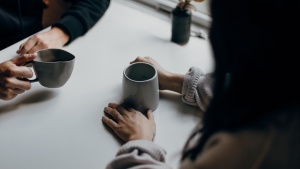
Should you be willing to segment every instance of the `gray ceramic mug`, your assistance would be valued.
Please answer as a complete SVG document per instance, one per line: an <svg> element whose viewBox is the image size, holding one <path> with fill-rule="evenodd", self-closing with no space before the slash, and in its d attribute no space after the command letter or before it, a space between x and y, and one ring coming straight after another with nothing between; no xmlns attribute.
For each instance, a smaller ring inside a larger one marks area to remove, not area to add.
<svg viewBox="0 0 300 169"><path fill-rule="evenodd" d="M141 62L137 62L130 65L124 69L123 74L123 95L122 99L124 104L137 110L145 114L149 108L153 111L157 110L159 99L159 87L157 71L152 65L147 63Z"/></svg>
<svg viewBox="0 0 300 169"><path fill-rule="evenodd" d="M62 86L67 82L71 75L74 67L75 60L75 56L72 54L64 50L60 49L44 49L36 52L37 56L34 60L27 63L26 66L27 66L31 65L28 63L32 63L33 70L34 70L36 78L32 80L28 80L31 82L35 82L38 81L42 86L50 88L58 88Z"/></svg>

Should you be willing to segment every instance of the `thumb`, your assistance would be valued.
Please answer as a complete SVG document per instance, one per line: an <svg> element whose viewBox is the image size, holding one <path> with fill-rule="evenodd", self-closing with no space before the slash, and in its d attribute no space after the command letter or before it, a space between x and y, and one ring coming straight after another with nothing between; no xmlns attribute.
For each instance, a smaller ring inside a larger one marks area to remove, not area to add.
<svg viewBox="0 0 300 169"><path fill-rule="evenodd" d="M36 58L36 54L23 54L19 56L12 59L11 58L11 62L12 62L18 66L24 65L25 63L30 61Z"/></svg>
<svg viewBox="0 0 300 169"><path fill-rule="evenodd" d="M142 57L140 56L139 56L134 60L129 63L131 64L136 62L140 62L143 61Z"/></svg>
<svg viewBox="0 0 300 169"><path fill-rule="evenodd" d="M149 109L147 112L147 117L150 121L154 121L154 118L152 110Z"/></svg>

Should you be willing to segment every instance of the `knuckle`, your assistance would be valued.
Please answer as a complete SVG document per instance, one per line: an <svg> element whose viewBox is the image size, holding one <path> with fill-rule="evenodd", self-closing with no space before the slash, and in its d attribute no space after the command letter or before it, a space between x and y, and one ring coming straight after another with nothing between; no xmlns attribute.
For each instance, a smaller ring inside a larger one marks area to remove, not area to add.
<svg viewBox="0 0 300 169"><path fill-rule="evenodd" d="M119 118L118 120L119 124L121 121L121 123L125 123L127 121L123 118Z"/></svg>
<svg viewBox="0 0 300 169"><path fill-rule="evenodd" d="M5 92L0 90L1 91L0 94L0 98L3 99L5 98L3 97L7 97L6 96Z"/></svg>
<svg viewBox="0 0 300 169"><path fill-rule="evenodd" d="M113 114L118 115L119 114L118 110L114 109L112 109Z"/></svg>
<svg viewBox="0 0 300 169"><path fill-rule="evenodd" d="M3 71L8 67L8 64L12 61L5 61L7 62L2 62L4 63L0 64L1 66L0 70Z"/></svg>
<svg viewBox="0 0 300 169"><path fill-rule="evenodd" d="M136 61L141 61L142 59L141 55L140 57L139 55L136 59Z"/></svg>
<svg viewBox="0 0 300 169"><path fill-rule="evenodd" d="M11 80L8 78L3 78L1 83L1 87L5 88L5 90L7 90L7 86L11 83Z"/></svg>
<svg viewBox="0 0 300 169"><path fill-rule="evenodd" d="M132 112L127 114L126 113L126 118L129 119L133 119L135 117L134 112Z"/></svg>
<svg viewBox="0 0 300 169"><path fill-rule="evenodd" d="M0 83L0 95L6 95L8 88L7 89L6 84Z"/></svg>
<svg viewBox="0 0 300 169"><path fill-rule="evenodd" d="M110 114L115 115L116 110L114 109L110 109Z"/></svg>
<svg viewBox="0 0 300 169"><path fill-rule="evenodd" d="M11 100L7 97L4 97L1 99L6 100Z"/></svg>
<svg viewBox="0 0 300 169"><path fill-rule="evenodd" d="M6 92L2 92L1 95L2 100L10 100L10 95Z"/></svg>
<svg viewBox="0 0 300 169"><path fill-rule="evenodd" d="M113 128L118 131L119 131L123 130L123 126L121 125L119 125Z"/></svg>
<svg viewBox="0 0 300 169"><path fill-rule="evenodd" d="M10 74L10 70L11 72L10 66L7 64L3 64L3 66L1 66L0 74L4 75L5 76L9 76Z"/></svg>
<svg viewBox="0 0 300 169"><path fill-rule="evenodd" d="M28 45L24 45L23 49L24 47L24 51L25 49L26 51L30 50L29 46Z"/></svg>
<svg viewBox="0 0 300 169"><path fill-rule="evenodd" d="M14 76L16 73L15 69L7 69L6 74L9 76Z"/></svg>
<svg viewBox="0 0 300 169"><path fill-rule="evenodd" d="M32 39L37 40L41 38L36 34L32 36Z"/></svg>
<svg viewBox="0 0 300 169"><path fill-rule="evenodd" d="M116 110L122 114L123 114L122 109L122 107L120 106L118 106L117 105Z"/></svg>
<svg viewBox="0 0 300 169"><path fill-rule="evenodd" d="M16 97L18 95L10 95L5 99L10 100Z"/></svg>
<svg viewBox="0 0 300 169"><path fill-rule="evenodd" d="M50 45L44 41L41 42L41 43L44 48L50 48Z"/></svg>
<svg viewBox="0 0 300 169"><path fill-rule="evenodd" d="M31 88L31 83L27 82L29 83L24 84L24 86L23 86L25 90L30 90Z"/></svg>

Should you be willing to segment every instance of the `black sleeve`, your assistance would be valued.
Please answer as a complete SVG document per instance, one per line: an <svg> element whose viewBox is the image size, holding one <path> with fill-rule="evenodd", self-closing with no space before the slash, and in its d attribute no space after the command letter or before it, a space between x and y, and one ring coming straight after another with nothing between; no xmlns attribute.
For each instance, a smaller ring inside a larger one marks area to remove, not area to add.
<svg viewBox="0 0 300 169"><path fill-rule="evenodd" d="M52 26L55 27L59 27L69 35L69 41L66 43L68 44L78 37L84 35L104 14L108 8L110 3L110 0L79 0L75 1L71 8L65 12L59 21Z"/></svg>

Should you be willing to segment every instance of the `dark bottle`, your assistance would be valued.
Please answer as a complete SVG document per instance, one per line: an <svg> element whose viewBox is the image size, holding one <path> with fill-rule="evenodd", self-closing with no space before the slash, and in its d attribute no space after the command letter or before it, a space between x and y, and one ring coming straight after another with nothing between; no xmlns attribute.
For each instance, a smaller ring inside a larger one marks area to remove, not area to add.
<svg viewBox="0 0 300 169"><path fill-rule="evenodd" d="M191 19L192 14L190 10L181 9L181 8L177 6L177 7L173 9L171 14L172 20L172 30L171 41L181 45L184 45L188 43L190 35Z"/></svg>

